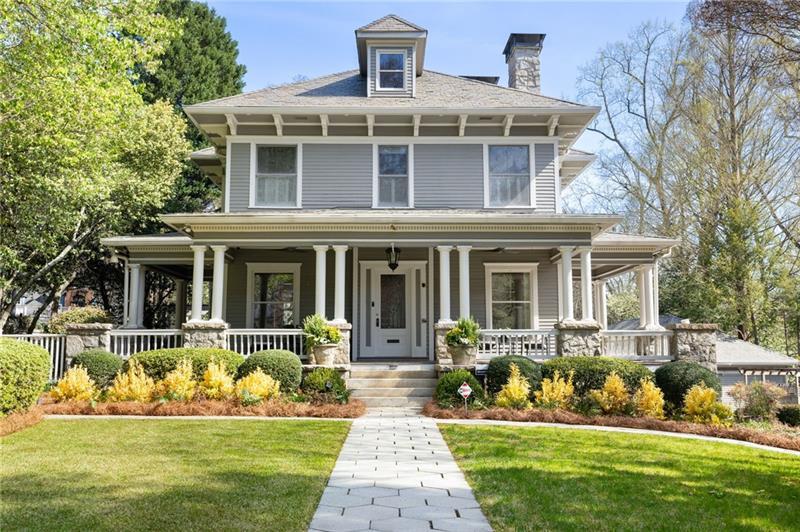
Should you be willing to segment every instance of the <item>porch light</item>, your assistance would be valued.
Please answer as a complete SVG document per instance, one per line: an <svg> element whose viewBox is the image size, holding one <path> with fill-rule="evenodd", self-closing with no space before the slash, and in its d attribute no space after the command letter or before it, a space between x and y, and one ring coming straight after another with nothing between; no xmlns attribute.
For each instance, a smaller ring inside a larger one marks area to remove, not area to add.
<svg viewBox="0 0 800 532"><path fill-rule="evenodd" d="M399 258L401 251L399 248L395 248L394 244L392 242L391 247L385 249L389 268L393 271L396 270L399 264Z"/></svg>

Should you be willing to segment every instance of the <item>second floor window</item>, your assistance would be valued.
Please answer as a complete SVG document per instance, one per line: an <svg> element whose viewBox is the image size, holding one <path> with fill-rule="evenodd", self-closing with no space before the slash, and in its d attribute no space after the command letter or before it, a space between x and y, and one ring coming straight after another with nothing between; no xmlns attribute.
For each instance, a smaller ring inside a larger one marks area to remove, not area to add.
<svg viewBox="0 0 800 532"><path fill-rule="evenodd" d="M488 146L488 169L489 207L531 206L531 184L529 146Z"/></svg>
<svg viewBox="0 0 800 532"><path fill-rule="evenodd" d="M257 160L255 178L255 206L278 207L297 207L297 146L257 146Z"/></svg>
<svg viewBox="0 0 800 532"><path fill-rule="evenodd" d="M377 89L388 89L393 90L404 89L405 67L405 54L401 52L379 52L377 54Z"/></svg>
<svg viewBox="0 0 800 532"><path fill-rule="evenodd" d="M379 207L409 207L409 171L408 146L378 146L378 194L377 201Z"/></svg>

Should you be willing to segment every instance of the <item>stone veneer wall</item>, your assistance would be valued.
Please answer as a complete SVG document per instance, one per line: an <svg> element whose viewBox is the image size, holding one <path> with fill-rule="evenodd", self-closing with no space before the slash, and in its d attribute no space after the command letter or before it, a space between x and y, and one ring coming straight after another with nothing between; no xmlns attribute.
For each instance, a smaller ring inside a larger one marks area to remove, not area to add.
<svg viewBox="0 0 800 532"><path fill-rule="evenodd" d="M110 332L113 326L112 324L102 323L88 323L86 324L66 324L66 363L68 368L71 363L72 358L79 353L85 350L92 349L102 349L110 351L111 347L111 341Z"/></svg>
<svg viewBox="0 0 800 532"><path fill-rule="evenodd" d="M600 334L600 327L598 323L592 322L570 321L572 322L561 322L554 325L557 332L556 341L556 351L558 356L602 356L602 340Z"/></svg>
<svg viewBox="0 0 800 532"><path fill-rule="evenodd" d="M674 360L685 360L698 363L712 371L717 372L716 333L719 327L715 324L677 323L666 326L673 333L670 339L670 354Z"/></svg>
<svg viewBox="0 0 800 532"><path fill-rule="evenodd" d="M509 87L524 90L537 94L540 93L541 85L540 72L541 74L540 59L541 46L524 46L519 44L514 46L508 58Z"/></svg>
<svg viewBox="0 0 800 532"><path fill-rule="evenodd" d="M220 348L224 349L226 344L225 334L229 324L222 322L201 321L195 322L190 322L182 324L182 328L184 335L183 346L190 348Z"/></svg>

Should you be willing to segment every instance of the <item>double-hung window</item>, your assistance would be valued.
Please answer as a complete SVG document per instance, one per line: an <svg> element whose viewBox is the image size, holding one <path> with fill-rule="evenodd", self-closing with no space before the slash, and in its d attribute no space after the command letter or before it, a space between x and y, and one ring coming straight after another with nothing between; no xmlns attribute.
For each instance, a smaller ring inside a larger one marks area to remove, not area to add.
<svg viewBox="0 0 800 532"><path fill-rule="evenodd" d="M377 186L377 207L410 207L409 196L409 146L377 146L378 165Z"/></svg>
<svg viewBox="0 0 800 532"><path fill-rule="evenodd" d="M249 327L256 328L281 328L292 327L298 323L299 281L299 264L278 264L248 263L248 319Z"/></svg>
<svg viewBox="0 0 800 532"><path fill-rule="evenodd" d="M298 207L297 195L298 167L298 146L256 146L256 164L254 181L255 195L254 207Z"/></svg>
<svg viewBox="0 0 800 532"><path fill-rule="evenodd" d="M530 159L530 147L526 145L509 145L503 146L488 146L488 183L489 207L508 207L521 206L528 207L532 206Z"/></svg>
<svg viewBox="0 0 800 532"><path fill-rule="evenodd" d="M533 329L538 328L538 315L537 288L538 280L536 264L485 264L486 275L487 321L491 329Z"/></svg>
<svg viewBox="0 0 800 532"><path fill-rule="evenodd" d="M406 57L404 52L386 51L377 51L377 84L376 88L379 90L403 90L405 87L405 69Z"/></svg>

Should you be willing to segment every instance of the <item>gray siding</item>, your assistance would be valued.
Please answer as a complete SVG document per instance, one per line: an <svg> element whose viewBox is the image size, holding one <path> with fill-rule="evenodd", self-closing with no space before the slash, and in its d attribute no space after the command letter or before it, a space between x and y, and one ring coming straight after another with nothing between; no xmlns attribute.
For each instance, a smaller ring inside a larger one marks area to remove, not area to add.
<svg viewBox="0 0 800 532"><path fill-rule="evenodd" d="M414 197L415 207L424 208L483 208L483 149L481 144L468 145L460 144L416 144L414 148Z"/></svg>
<svg viewBox="0 0 800 532"><path fill-rule="evenodd" d="M413 65L413 46L369 46L369 57L370 70L368 74L368 81L370 88L370 93L371 97L413 97L414 70ZM377 86L377 50L406 51L406 88L404 91L392 90L388 91L376 90Z"/></svg>
<svg viewBox="0 0 800 532"><path fill-rule="evenodd" d="M250 177L250 143L232 143L229 155L231 159L230 163L229 190L230 194L229 205L232 212L245 210L249 207Z"/></svg>
<svg viewBox="0 0 800 532"><path fill-rule="evenodd" d="M302 206L309 209L339 207L353 208L372 207L372 146L367 144L350 145L342 144L303 144Z"/></svg>
<svg viewBox="0 0 800 532"><path fill-rule="evenodd" d="M554 144L536 144L534 153L535 161L535 198L537 211L550 212L556 212L556 177L555 166L556 162L555 155L555 148Z"/></svg>

